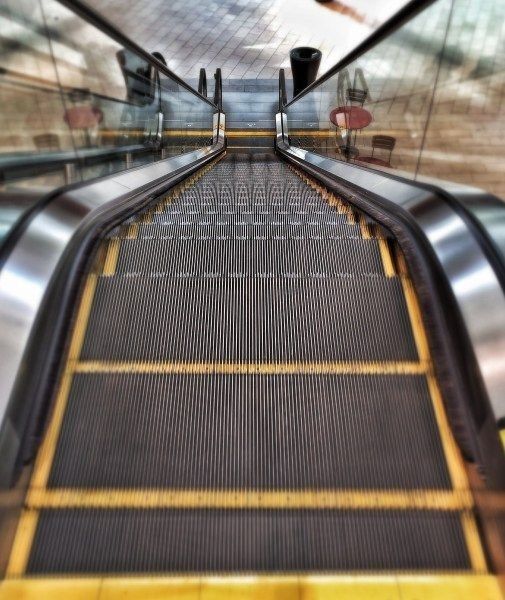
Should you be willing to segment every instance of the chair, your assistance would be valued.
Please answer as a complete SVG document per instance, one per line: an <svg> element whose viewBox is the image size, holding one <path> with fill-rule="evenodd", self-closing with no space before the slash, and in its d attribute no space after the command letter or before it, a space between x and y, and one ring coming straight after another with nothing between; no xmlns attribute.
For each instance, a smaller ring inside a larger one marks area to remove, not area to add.
<svg viewBox="0 0 505 600"><path fill-rule="evenodd" d="M374 135L372 138L372 152L370 156L360 156L357 160L368 163L382 166L391 167L390 163L393 150L396 143L396 138L385 135ZM387 160L374 156L375 149L384 150L389 153Z"/></svg>
<svg viewBox="0 0 505 600"><path fill-rule="evenodd" d="M33 136L33 140L35 147L39 150L51 150L55 151L61 149L59 138L56 134L52 133L46 133Z"/></svg>

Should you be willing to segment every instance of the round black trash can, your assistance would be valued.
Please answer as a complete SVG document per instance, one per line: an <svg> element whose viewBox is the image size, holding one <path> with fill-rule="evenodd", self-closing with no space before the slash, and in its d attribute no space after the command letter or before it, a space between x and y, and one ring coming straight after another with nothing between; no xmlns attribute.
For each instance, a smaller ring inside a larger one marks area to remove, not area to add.
<svg viewBox="0 0 505 600"><path fill-rule="evenodd" d="M321 60L322 54L318 49L307 47L299 47L290 50L290 60L293 77L294 91L294 97L298 94L316 79Z"/></svg>

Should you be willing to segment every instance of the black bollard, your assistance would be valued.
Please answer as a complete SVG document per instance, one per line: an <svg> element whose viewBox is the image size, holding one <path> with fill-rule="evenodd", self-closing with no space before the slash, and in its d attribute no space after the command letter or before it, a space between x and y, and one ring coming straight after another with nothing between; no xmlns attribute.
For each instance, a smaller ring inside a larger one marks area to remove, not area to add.
<svg viewBox="0 0 505 600"><path fill-rule="evenodd" d="M296 96L311 83L315 81L321 60L322 54L318 49L307 47L300 47L290 50L290 60L293 77L294 91L294 96Z"/></svg>

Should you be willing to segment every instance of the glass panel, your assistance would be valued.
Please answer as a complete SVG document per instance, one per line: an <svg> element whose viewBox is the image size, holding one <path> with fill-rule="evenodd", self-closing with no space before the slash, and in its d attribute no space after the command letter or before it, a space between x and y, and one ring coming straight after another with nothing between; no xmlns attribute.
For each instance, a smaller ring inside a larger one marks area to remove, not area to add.
<svg viewBox="0 0 505 600"><path fill-rule="evenodd" d="M141 55L130 48L125 48L106 34L55 0L8 0L0 6L0 41L4 68L0 75L0 98L2 105L0 120L0 243L17 219L43 196L60 186L109 174L207 146L211 143L215 108L168 76L160 73Z"/></svg>
<svg viewBox="0 0 505 600"><path fill-rule="evenodd" d="M505 148L505 2L501 0L455 0L435 96L419 167L419 174L476 186L505 199L505 178L503 173Z"/></svg>
<svg viewBox="0 0 505 600"><path fill-rule="evenodd" d="M443 45L451 6L451 0L440 0L355 61L287 108L288 124L292 144L341 160L370 167L412 174L416 171Z"/></svg>
<svg viewBox="0 0 505 600"><path fill-rule="evenodd" d="M502 0L439 0L380 43L287 108L288 125L292 145L365 167L394 172L413 179L444 179L479 187L505 198L505 180L502 176L505 132L505 4Z"/></svg>
<svg viewBox="0 0 505 600"><path fill-rule="evenodd" d="M9 0L0 6L0 50L3 66L0 76L0 157L15 161L29 154L33 156L51 151L73 151L72 138L66 123L60 118L64 111L49 43L45 35L45 26L39 4L28 0ZM18 179L12 183L3 166L0 181L0 243L20 216L36 201L39 196L64 183L63 173L51 171L32 177L28 180Z"/></svg>

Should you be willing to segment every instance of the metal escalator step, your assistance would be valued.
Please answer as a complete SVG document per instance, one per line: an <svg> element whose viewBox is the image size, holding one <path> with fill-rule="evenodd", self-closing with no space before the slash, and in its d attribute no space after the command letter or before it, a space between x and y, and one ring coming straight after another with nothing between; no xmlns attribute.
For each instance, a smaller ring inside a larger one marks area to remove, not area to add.
<svg viewBox="0 0 505 600"><path fill-rule="evenodd" d="M238 212L269 210L272 212L285 210L296 211L302 210L310 212L312 211L317 212L322 211L329 214L333 214L336 209L320 199L318 201L304 202L285 200L263 199L243 201L243 200L224 202L222 198L215 198L211 197L199 200L195 199L191 200L183 196L181 199L169 204L163 212L167 214L173 211L180 210L201 210L203 211L211 209L218 211L227 211L232 209Z"/></svg>
<svg viewBox="0 0 505 600"><path fill-rule="evenodd" d="M210 275L223 277L234 276L254 277L259 276L306 276L329 277L348 274L383 274L383 267L377 239L294 240L254 240L242 239L222 240L218 239L200 240L126 239L121 242L116 274L162 274L172 277L180 275L194 277Z"/></svg>
<svg viewBox="0 0 505 600"><path fill-rule="evenodd" d="M163 509L141 510L75 510L41 511L27 574L132 573L286 572L371 571L433 571L470 569L459 514L427 511L382 512L378 511L286 510L169 510Z"/></svg>
<svg viewBox="0 0 505 600"><path fill-rule="evenodd" d="M223 219L210 223L157 223L140 225L137 239L163 239L170 238L177 239L186 238L190 239L223 237L232 239L236 238L257 239L333 239L341 238L352 239L361 237L360 226L356 224L352 225L334 222L306 224L256 224L248 223L238 220L232 222Z"/></svg>
<svg viewBox="0 0 505 600"><path fill-rule="evenodd" d="M270 213L266 212L261 214L257 213L237 213L235 212L224 215L217 212L204 215L197 211L190 213L184 213L179 211L171 214L163 213L153 213L153 223L168 224L195 224L206 223L210 224L226 222L231 225L243 223L248 224L268 227L273 226L303 225L308 227L337 226L347 225L347 217L342 214L335 213L331 215L316 215L305 212L296 212Z"/></svg>
<svg viewBox="0 0 505 600"><path fill-rule="evenodd" d="M50 488L96 488L285 489L447 489L451 487L425 376L401 375L250 375L133 374L75 374L49 481Z"/></svg>
<svg viewBox="0 0 505 600"><path fill-rule="evenodd" d="M417 354L401 285L398 279L366 276L327 278L201 278L123 277L101 277L98 283L82 351L82 359L107 360L154 360L223 362L336 361L374 361L417 360Z"/></svg>
<svg viewBox="0 0 505 600"><path fill-rule="evenodd" d="M199 214L203 216L218 214L221 215L235 215L239 216L247 214L259 215L263 214L280 215L284 214L295 215L307 215L316 218L326 218L330 217L334 214L334 210L326 209L323 205L315 207L310 207L284 204L274 205L260 204L244 206L240 206L232 203L226 206L218 207L210 205L189 204L187 205L181 203L170 205L163 213L168 219L177 214Z"/></svg>

